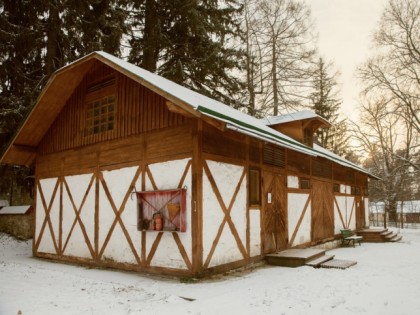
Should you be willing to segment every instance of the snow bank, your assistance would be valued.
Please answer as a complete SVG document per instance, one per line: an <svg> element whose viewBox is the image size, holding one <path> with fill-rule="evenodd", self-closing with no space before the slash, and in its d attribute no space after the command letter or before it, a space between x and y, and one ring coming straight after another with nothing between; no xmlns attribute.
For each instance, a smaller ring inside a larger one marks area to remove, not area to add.
<svg viewBox="0 0 420 315"><path fill-rule="evenodd" d="M4 234L0 234L0 314L16 314L20 309L23 315L34 314L137 314L286 314L417 314L420 307L420 230L402 230L403 241L399 243L364 243L360 246L341 248L329 251L338 258L358 261L357 265L346 270L302 268L263 267L250 272L240 273L192 284L185 284L173 279L141 276L137 274L104 270L89 269L31 258L31 242L19 242ZM190 301L183 298L194 299Z"/></svg>

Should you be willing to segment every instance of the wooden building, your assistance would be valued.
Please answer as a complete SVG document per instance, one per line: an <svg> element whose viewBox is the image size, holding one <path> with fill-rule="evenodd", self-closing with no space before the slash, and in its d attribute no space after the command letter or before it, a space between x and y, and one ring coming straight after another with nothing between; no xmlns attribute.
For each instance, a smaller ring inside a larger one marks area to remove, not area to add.
<svg viewBox="0 0 420 315"><path fill-rule="evenodd" d="M264 258L266 253L297 246L309 246L332 240L338 235L340 228L362 229L367 223L367 191L369 174L363 169L312 143L312 137L317 128L330 126L324 119L307 112L288 117L259 120L103 52L94 52L57 71L44 89L27 119L3 155L0 163L36 165L36 212L33 247L34 256L85 264L182 276L200 276L251 264Z"/></svg>

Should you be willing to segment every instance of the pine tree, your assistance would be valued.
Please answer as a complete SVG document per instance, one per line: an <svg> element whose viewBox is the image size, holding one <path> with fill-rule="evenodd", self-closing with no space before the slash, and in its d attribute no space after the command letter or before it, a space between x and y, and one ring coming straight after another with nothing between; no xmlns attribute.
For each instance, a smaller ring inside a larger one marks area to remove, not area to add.
<svg viewBox="0 0 420 315"><path fill-rule="evenodd" d="M311 102L311 106L310 107L315 113L324 118L332 124L331 129L321 129L317 131L317 142L322 146L329 149L338 155L345 156L347 152L348 137L347 132L347 126L344 120L339 121L338 114L342 101L338 97L337 83L336 78L338 74L337 72L330 74L333 66L331 63L325 65L325 61L320 57L313 73L313 91L310 96Z"/></svg>
<svg viewBox="0 0 420 315"><path fill-rule="evenodd" d="M99 0L95 1L83 0L74 1L66 0L0 0L0 152L2 152L35 101L42 88L54 71L81 56L98 49L105 50L114 54L119 54L122 37L125 30L125 10L119 9L119 4L123 4L123 0ZM26 185L25 177L30 173L29 169L10 166L0 166L0 189L11 186L11 192L17 189L16 185Z"/></svg>
<svg viewBox="0 0 420 315"><path fill-rule="evenodd" d="M241 9L237 0L225 0L222 7L218 1L188 0L145 0L138 3L133 22L133 27L141 27L141 32L133 32L130 42L132 49L128 60L150 71L155 72L173 81L188 87L203 94L211 96L231 105L237 105L233 97L242 87L242 83L231 73L236 69L241 68L242 52L234 47L234 41L240 34L238 15Z"/></svg>

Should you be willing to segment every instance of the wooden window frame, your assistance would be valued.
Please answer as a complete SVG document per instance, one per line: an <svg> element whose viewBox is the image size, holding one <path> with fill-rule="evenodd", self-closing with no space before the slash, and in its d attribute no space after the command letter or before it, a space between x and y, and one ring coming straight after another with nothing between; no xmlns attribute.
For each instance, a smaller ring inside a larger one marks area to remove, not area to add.
<svg viewBox="0 0 420 315"><path fill-rule="evenodd" d="M142 231L169 232L186 232L187 219L186 216L186 188L182 188L180 189L161 190L151 191L137 192L138 209L137 220L137 230ZM156 215L160 215L163 220L163 224L160 230L156 228Z"/></svg>
<svg viewBox="0 0 420 315"><path fill-rule="evenodd" d="M276 146L271 144L265 143L263 147L262 153L263 155L263 163L268 165L277 166L275 167L285 168L286 164L286 152L284 148Z"/></svg>
<svg viewBox="0 0 420 315"><path fill-rule="evenodd" d="M255 206L260 206L261 204L261 171L259 168L251 167L249 169L249 180L248 197L249 205L250 207ZM254 181L254 179L255 174L256 175L256 179ZM255 194L253 192L256 190Z"/></svg>
<svg viewBox="0 0 420 315"><path fill-rule="evenodd" d="M340 184L334 183L333 186L333 193L340 193Z"/></svg>
<svg viewBox="0 0 420 315"><path fill-rule="evenodd" d="M100 134L111 133L116 129L117 113L117 94L115 84L113 84L87 93L84 102L85 106L84 127L84 133L86 137L92 137Z"/></svg>
<svg viewBox="0 0 420 315"><path fill-rule="evenodd" d="M311 188L311 180L309 178L303 177L299 177L299 189L306 190L312 189Z"/></svg>

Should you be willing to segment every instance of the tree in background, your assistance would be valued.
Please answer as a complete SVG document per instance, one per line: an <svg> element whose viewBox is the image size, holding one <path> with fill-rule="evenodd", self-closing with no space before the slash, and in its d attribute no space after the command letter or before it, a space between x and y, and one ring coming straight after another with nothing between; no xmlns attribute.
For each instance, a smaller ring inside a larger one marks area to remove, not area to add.
<svg viewBox="0 0 420 315"><path fill-rule="evenodd" d="M262 78L254 77L258 80L253 84L258 87L262 81L264 91L258 99L260 109L264 115L271 114L275 116L282 112L284 113L302 108L307 101L311 82L311 71L316 50L312 30L312 22L308 6L302 2L291 0L277 0L273 1L264 0L253 2L249 2L250 12L254 12L252 21L253 31L247 35L252 37L250 41L254 43L253 62L260 66ZM248 83L248 92L254 87Z"/></svg>
<svg viewBox="0 0 420 315"><path fill-rule="evenodd" d="M312 80L312 85L313 91L310 95L311 104L310 109L331 123L332 127L328 129L320 129L317 131L316 138L317 142L322 146L345 158L349 152L348 148L349 136L347 130L347 125L345 120L339 120L339 110L342 103L338 96L339 91L337 81L338 72L333 70L333 63L327 63L320 57L313 71Z"/></svg>
<svg viewBox="0 0 420 315"><path fill-rule="evenodd" d="M368 61L359 71L361 78L365 84L365 88L364 92L367 94L378 93L387 96L394 106L393 110L405 115L405 119L410 123L420 132L420 1L416 0L390 0L384 12L380 21L379 28L375 35L374 39L379 53Z"/></svg>
<svg viewBox="0 0 420 315"><path fill-rule="evenodd" d="M372 184L374 194L373 199L385 201L386 209L392 218L395 214L396 201L406 200L415 194L418 184L418 174L420 167L418 156L419 152L420 108L420 2L416 0L390 0L386 6L374 38L376 53L374 57L369 59L359 70L359 75L364 85L363 95L366 99L377 100L374 105L364 106L364 111L371 120L370 124L365 123L369 128L366 132L364 144L366 148L368 137L371 143L369 166L373 166L382 180ZM373 133L375 137L371 140L368 135Z"/></svg>
<svg viewBox="0 0 420 315"><path fill-rule="evenodd" d="M418 133L411 123L398 113L391 111L394 105L384 98L378 98L371 100L367 99L361 107L362 115L359 123L354 123L352 127L353 136L360 143L359 150L360 154L369 154L364 166L374 174L381 178L380 180L371 182L370 187L369 196L372 201L383 201L385 205L385 213L389 214L390 220L396 222L397 216L397 202L401 200L406 200L404 194L407 189L407 178L412 171L413 159L415 148L419 141Z"/></svg>
<svg viewBox="0 0 420 315"><path fill-rule="evenodd" d="M125 26L125 19L122 11L117 8L119 1L113 0L92 1L84 0L75 1L65 0L28 1L18 0L0 0L0 153L4 150L9 140L34 103L42 88L54 71L77 58L94 50L101 49L117 55L120 51L120 44ZM9 166L0 166L0 182L1 196L14 203L17 196L31 195L31 185L27 184L27 178L34 171L28 168ZM28 200L24 197L20 200Z"/></svg>
<svg viewBox="0 0 420 315"><path fill-rule="evenodd" d="M129 61L200 93L217 99L236 108L242 106L237 101L237 95L243 88L243 84L233 72L241 70L244 55L238 44L241 33L239 26L239 18L242 7L237 0L226 0L221 3L216 1L180 0L146 0L137 2L133 5L132 24L130 43L132 48L130 52Z"/></svg>

